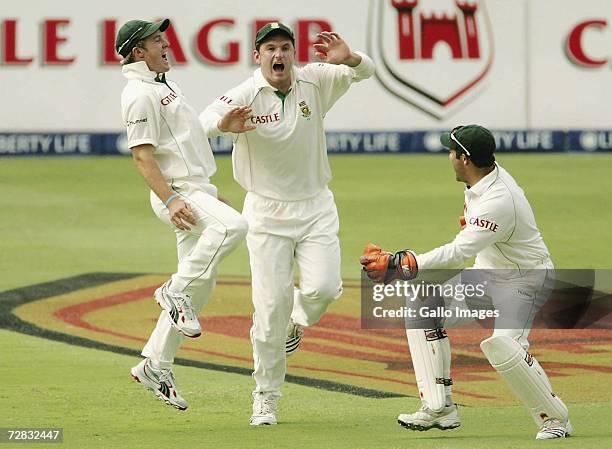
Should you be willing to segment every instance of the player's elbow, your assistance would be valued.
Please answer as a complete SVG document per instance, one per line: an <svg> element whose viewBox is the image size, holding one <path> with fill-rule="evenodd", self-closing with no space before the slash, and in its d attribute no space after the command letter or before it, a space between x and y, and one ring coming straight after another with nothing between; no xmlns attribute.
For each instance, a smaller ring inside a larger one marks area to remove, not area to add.
<svg viewBox="0 0 612 449"><path fill-rule="evenodd" d="M153 155L155 148L151 145L147 144L145 145L141 145L130 148L132 154L132 158L134 162L137 166L144 166L150 163L154 159Z"/></svg>

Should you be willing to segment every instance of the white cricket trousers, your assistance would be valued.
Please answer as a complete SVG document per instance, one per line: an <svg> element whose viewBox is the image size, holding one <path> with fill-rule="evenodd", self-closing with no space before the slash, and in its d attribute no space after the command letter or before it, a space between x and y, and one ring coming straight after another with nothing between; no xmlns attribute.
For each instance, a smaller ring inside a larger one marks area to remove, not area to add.
<svg viewBox="0 0 612 449"><path fill-rule="evenodd" d="M171 290L181 291L191 295L194 309L197 315L207 302L215 286L218 265L245 237L247 230L247 223L240 213L217 199L217 188L208 182L183 182L173 184L172 188L183 200L189 204L197 221L196 226L190 225L191 231L183 231L177 228L170 222L169 211L152 191L150 196L152 208L159 219L171 227L176 232L178 260L177 272L171 276ZM162 312L152 333L142 352L143 357L149 357L165 368L171 367L184 336L173 327L167 314Z"/></svg>
<svg viewBox="0 0 612 449"><path fill-rule="evenodd" d="M529 269L486 269L475 267L464 270L459 274L446 282L446 284L483 285L485 294L495 310L499 311L500 317L495 320L493 336L507 336L517 341L527 351L529 347L528 338L535 316L548 299L555 282L555 272L553 262L546 258L541 264ZM469 318L452 318L445 320L445 327L455 327L474 321ZM450 297L445 297L447 308L451 309L467 307L465 301Z"/></svg>
<svg viewBox="0 0 612 449"><path fill-rule="evenodd" d="M243 214L249 223L247 238L252 278L252 297L255 311L250 335L253 347L255 392L271 392L279 394L286 372L286 357L285 352L286 330L290 317L295 322L307 327L318 322L330 303L342 294L342 286L340 264L341 260L338 236L339 224L338 215L332 192L327 188L316 196L306 200L290 202L274 200L249 192L245 199ZM294 288L294 266L296 262L300 274L299 288Z"/></svg>

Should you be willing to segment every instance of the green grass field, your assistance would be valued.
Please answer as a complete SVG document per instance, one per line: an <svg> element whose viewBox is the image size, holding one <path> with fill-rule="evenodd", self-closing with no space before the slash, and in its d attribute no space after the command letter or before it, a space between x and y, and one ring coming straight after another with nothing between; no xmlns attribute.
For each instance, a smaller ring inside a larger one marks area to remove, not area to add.
<svg viewBox="0 0 612 449"><path fill-rule="evenodd" d="M137 359L131 356L76 346L0 329L0 427L64 427L63 446L39 445L35 447L106 448L410 448L523 448L551 446L548 442L534 442L535 429L525 409L515 404L462 407L462 426L458 431L416 433L403 430L395 423L396 414L413 411L418 405L414 397L374 399L287 383L280 407L280 425L273 428L249 428L251 377L180 365L175 370L183 395L191 402L189 410L182 413L163 405L137 385L130 383L128 372ZM90 272L171 273L175 265L174 236L155 217L148 203L148 192L128 157L91 158L0 159L1 208L0 219L0 292ZM368 240L390 249L409 247L421 252L453 239L463 207L463 186L455 181L450 164L444 156L339 156L331 158L334 179L331 186L339 206L344 279L359 279L358 257ZM557 268L612 268L612 232L612 155L500 155L499 162L511 172L526 192ZM607 393L598 402L574 400L569 404L576 437L553 443L557 448L612 448L612 404ZM217 158L219 170L213 181L238 210L245 194L232 179L230 158ZM222 265L222 275L249 276L245 244ZM575 397L580 397L580 374L578 370ZM598 350L611 353L611 345Z"/></svg>

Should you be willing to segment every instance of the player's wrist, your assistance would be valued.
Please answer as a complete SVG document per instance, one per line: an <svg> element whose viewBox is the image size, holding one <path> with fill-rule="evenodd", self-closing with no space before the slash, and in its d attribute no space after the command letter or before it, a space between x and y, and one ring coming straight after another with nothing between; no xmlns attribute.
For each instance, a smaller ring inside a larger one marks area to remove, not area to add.
<svg viewBox="0 0 612 449"><path fill-rule="evenodd" d="M354 52L351 52L349 56L344 62L343 64L353 68L358 66L361 62L362 61L362 57L358 54Z"/></svg>
<svg viewBox="0 0 612 449"><path fill-rule="evenodd" d="M168 208L171 203L180 196L179 195L179 194L175 192L167 198L164 202L165 207Z"/></svg>

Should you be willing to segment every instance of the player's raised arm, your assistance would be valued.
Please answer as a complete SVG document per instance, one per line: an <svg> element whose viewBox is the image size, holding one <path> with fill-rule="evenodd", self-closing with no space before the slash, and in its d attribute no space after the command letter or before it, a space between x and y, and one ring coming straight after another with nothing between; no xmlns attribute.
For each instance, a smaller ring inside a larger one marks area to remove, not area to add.
<svg viewBox="0 0 612 449"><path fill-rule="evenodd" d="M362 62L362 56L352 51L344 39L334 32L322 32L317 35L322 42L314 44L315 54L322 62L337 65L343 64L352 67L356 67Z"/></svg>
<svg viewBox="0 0 612 449"><path fill-rule="evenodd" d="M318 64L309 64L303 69L319 87L324 114L329 111L338 99L347 92L352 83L358 82L370 78L375 72L375 65L371 58L364 53L357 51L352 51L347 43L337 32L323 32L318 35L320 42L313 45L315 56L322 62Z"/></svg>

